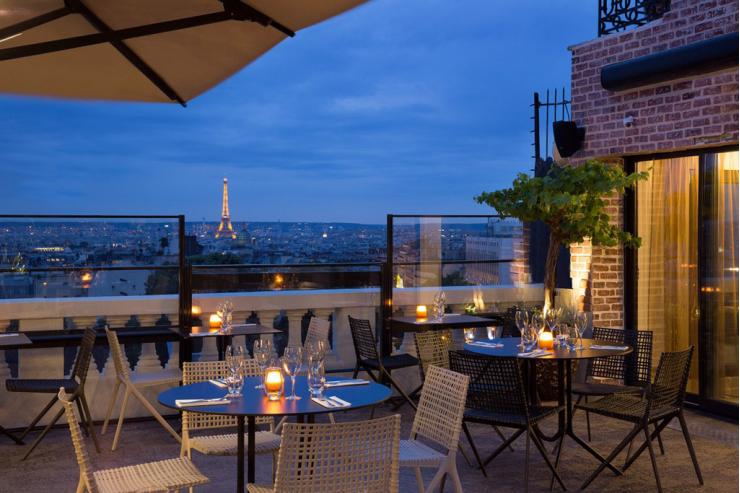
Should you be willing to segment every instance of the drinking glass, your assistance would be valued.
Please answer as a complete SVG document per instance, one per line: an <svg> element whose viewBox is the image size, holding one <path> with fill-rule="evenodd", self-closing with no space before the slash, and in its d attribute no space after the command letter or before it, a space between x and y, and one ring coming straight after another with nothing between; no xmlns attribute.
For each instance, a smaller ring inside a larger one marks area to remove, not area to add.
<svg viewBox="0 0 740 493"><path fill-rule="evenodd" d="M526 327L522 333L522 345L524 350L530 351L536 347L538 342L538 330L534 325L530 325Z"/></svg>
<svg viewBox="0 0 740 493"><path fill-rule="evenodd" d="M285 398L287 400L298 400L301 398L295 395L295 379L301 367L303 358L303 349L299 346L287 346L285 349L282 361L283 368L287 375L290 376L291 382L291 395Z"/></svg>
<svg viewBox="0 0 740 493"><path fill-rule="evenodd" d="M229 374L226 379L227 389L227 398L235 398L241 396L244 383L244 378L242 366L233 371L229 368Z"/></svg>
<svg viewBox="0 0 740 493"><path fill-rule="evenodd" d="M582 349L584 348L582 340L585 332L588 326L588 314L585 312L578 312L575 317L575 326L578 333L579 339L578 349Z"/></svg>
<svg viewBox="0 0 740 493"><path fill-rule="evenodd" d="M550 307L545 314L545 321L552 332L557 327L560 320L561 310L560 308L554 308Z"/></svg>
<svg viewBox="0 0 740 493"><path fill-rule="evenodd" d="M476 332L476 328L465 328L464 331L464 338L466 343L471 343L475 341Z"/></svg>
<svg viewBox="0 0 740 493"><path fill-rule="evenodd" d="M305 347L307 355L308 362L315 361L319 361L324 362L326 355L328 351L328 341L317 339L308 342Z"/></svg>
<svg viewBox="0 0 740 493"><path fill-rule="evenodd" d="M308 364L308 377L307 375L309 391L312 397L318 398L322 397L325 387L325 367L323 361L314 360Z"/></svg>
<svg viewBox="0 0 740 493"><path fill-rule="evenodd" d="M525 310L518 310L515 314L515 323L521 334L525 329L529 324L529 313Z"/></svg>
<svg viewBox="0 0 740 493"><path fill-rule="evenodd" d="M494 340L498 338L499 336L499 327L495 326L490 326L486 328L487 330L487 336L489 340Z"/></svg>
<svg viewBox="0 0 740 493"><path fill-rule="evenodd" d="M556 324L555 329L556 339L558 342L558 346L562 348L567 349L570 347L569 343L570 335L568 325L564 323Z"/></svg>
<svg viewBox="0 0 740 493"><path fill-rule="evenodd" d="M258 339L254 341L253 350L254 358L260 370L260 374L264 374L265 370L268 366L272 355L272 342L268 339ZM264 385L261 383L254 388L263 389Z"/></svg>
<svg viewBox="0 0 740 493"><path fill-rule="evenodd" d="M225 354L225 358L229 371L233 373L241 370L242 365L245 358L245 351L243 346L236 345L232 346L231 345L226 347Z"/></svg>

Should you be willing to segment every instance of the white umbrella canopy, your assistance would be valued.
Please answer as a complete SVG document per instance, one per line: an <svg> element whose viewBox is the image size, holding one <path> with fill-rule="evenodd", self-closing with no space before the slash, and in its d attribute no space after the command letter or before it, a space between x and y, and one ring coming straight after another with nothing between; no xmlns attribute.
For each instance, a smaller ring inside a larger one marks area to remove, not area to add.
<svg viewBox="0 0 740 493"><path fill-rule="evenodd" d="M221 82L297 31L342 13L360 4L366 0L0 0L0 92L67 98L157 102L186 102Z"/></svg>

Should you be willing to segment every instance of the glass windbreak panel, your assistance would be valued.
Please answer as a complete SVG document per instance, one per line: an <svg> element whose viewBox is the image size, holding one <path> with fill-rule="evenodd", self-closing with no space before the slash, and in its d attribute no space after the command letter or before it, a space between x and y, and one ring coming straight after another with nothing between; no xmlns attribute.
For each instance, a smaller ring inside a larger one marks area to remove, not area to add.
<svg viewBox="0 0 740 493"><path fill-rule="evenodd" d="M708 374L707 388L704 392L708 398L734 403L738 402L738 215L738 151L705 155L703 164L705 181L704 185L702 238L703 242L702 276L700 280L704 323L708 330L707 336L703 339L708 346L706 353L710 360L711 370Z"/></svg>
<svg viewBox="0 0 740 493"><path fill-rule="evenodd" d="M178 287L178 218L147 219L143 218L17 218L0 216L0 300L27 298L70 298L159 294L176 294Z"/></svg>
<svg viewBox="0 0 740 493"><path fill-rule="evenodd" d="M637 200L636 214L637 233L642 239L642 245L637 252L637 283L638 329L654 331L654 347L653 361L656 366L661 352L684 349L692 344L698 348L699 307L698 291L698 191L699 157L692 156L679 158L637 162L637 171L650 171L649 179L638 184L636 192ZM698 352L695 352L688 388L689 392L698 393Z"/></svg>

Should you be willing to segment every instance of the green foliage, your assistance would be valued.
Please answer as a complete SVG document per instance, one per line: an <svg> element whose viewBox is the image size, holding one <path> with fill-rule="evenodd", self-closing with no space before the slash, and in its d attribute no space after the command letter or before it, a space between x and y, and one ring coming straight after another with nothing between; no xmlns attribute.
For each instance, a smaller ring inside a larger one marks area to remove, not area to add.
<svg viewBox="0 0 740 493"><path fill-rule="evenodd" d="M514 181L512 187L492 192L484 192L475 198L480 203L484 203L496 209L501 215L518 218L523 221L541 221L549 226L551 234L558 242L567 246L572 243L579 243L590 237L593 245L614 246L621 243L630 247L640 247L640 239L609 223L609 215L605 212L606 205L605 198L615 193L623 194L625 189L634 187L638 181L647 179L648 172L627 174L619 167L591 160L580 166L571 166L554 164L545 177L533 177L520 173Z"/></svg>

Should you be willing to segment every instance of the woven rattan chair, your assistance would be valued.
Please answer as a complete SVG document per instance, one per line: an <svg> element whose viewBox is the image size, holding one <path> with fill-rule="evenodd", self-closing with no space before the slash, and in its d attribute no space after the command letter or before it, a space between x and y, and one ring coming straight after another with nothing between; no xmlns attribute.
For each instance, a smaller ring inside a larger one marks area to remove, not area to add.
<svg viewBox="0 0 740 493"><path fill-rule="evenodd" d="M72 398L65 392L63 388L59 388L57 397L63 406L63 410L66 414L80 472L80 477L76 491L78 493L152 493L156 492L169 493L185 488L197 486L208 483L209 479L201 473L188 458L179 458L111 469L95 471L91 467L85 444L81 436L79 425L76 419L72 404Z"/></svg>
<svg viewBox="0 0 740 493"><path fill-rule="evenodd" d="M116 380L112 396L108 406L102 428L101 433L105 435L121 385L125 389L111 450L115 451L119 441L129 397L134 396L163 427L169 433L180 443L181 439L179 435L167 422L141 392L139 388L166 384L177 385L180 380L180 371L161 372L148 374L137 374L131 375L127 361L121 349L116 332L106 327L106 333L116 373Z"/></svg>
<svg viewBox="0 0 740 493"><path fill-rule="evenodd" d="M532 405L527 402L525 387L517 358L491 357L463 351L452 351L450 355L450 370L469 376L470 381L462 427L484 474L486 465L496 457L522 434L526 434L524 489L528 492L529 460L530 441L533 443L562 489L566 489L554 466L549 459L543 444L534 430L534 426L542 420L559 412L562 408ZM517 429L514 433L499 446L486 460L482 462L466 423L478 423Z"/></svg>
<svg viewBox="0 0 740 493"><path fill-rule="evenodd" d="M451 331L447 330L431 330L433 331L418 332L414 333L415 344L419 362L420 378L424 383L427 369L430 365L449 369L449 360L448 353L454 346Z"/></svg>
<svg viewBox="0 0 740 493"><path fill-rule="evenodd" d="M202 435L194 435L193 432L200 430L209 430L221 428L235 428L237 424L237 418L233 416L217 415L182 411L182 436L181 456L192 457L192 449L206 455L237 455L237 444L238 436L236 432L231 433ZM183 362L183 381L184 385L220 378L225 378L227 374L227 366L225 361L211 361L207 362ZM280 446L280 436L273 432L273 419L268 417L258 417L255 422L259 425L266 425L270 426L270 431L257 431L255 435L255 453L276 453ZM260 372L256 361L248 358L245 362L245 376L259 376Z"/></svg>
<svg viewBox="0 0 740 493"><path fill-rule="evenodd" d="M356 355L356 364L352 378L356 378L361 368L376 382L386 379L415 410L417 406L390 375L393 370L417 366L419 363L418 359L406 353L381 357L378 352L375 340L369 320L357 319L349 316L349 322ZM374 376L374 371L378 371L378 377Z"/></svg>
<svg viewBox="0 0 740 493"><path fill-rule="evenodd" d="M248 484L249 493L306 493L329 492L353 492L394 493L398 491L400 416L395 415L373 420L339 423L306 424L286 423L283 432L274 487L260 486Z"/></svg>
<svg viewBox="0 0 740 493"><path fill-rule="evenodd" d="M640 433L644 433L645 441L627 460L622 469L625 472L647 447L649 452L658 491L662 491L661 484L652 442L658 435L674 418L678 418L694 467L699 483L703 485L703 479L683 413L683 405L690 368L693 346L683 351L662 353L659 363L654 382L646 387L642 395L631 393L618 393L607 396L597 401L576 406L581 409L615 419L632 423L634 427L598 468L586 479L581 488L585 489L622 450ZM652 424L658 425L651 435L649 427Z"/></svg>
<svg viewBox="0 0 740 493"><path fill-rule="evenodd" d="M87 328L84 332L70 377L65 379L6 379L6 387L9 392L41 393L52 394L52 398L42 410L25 429L20 437L21 441L58 401L57 396L60 387L71 393L70 398L71 402L75 402L87 432L92 437L96 450L100 452L99 444L95 433L91 414L85 397L84 388L96 338L96 332L94 328ZM63 407L57 412L31 446L23 458L24 461L38 445L64 413Z"/></svg>
<svg viewBox="0 0 740 493"><path fill-rule="evenodd" d="M450 477L456 493L462 493L462 486L457 471L456 458L469 381L468 377L437 366L428 366L426 373L426 377L411 431L410 440L401 440L399 462L401 467L414 467L420 493L431 492L438 488L446 475ZM436 473L425 490L421 468L437 468ZM431 442L445 449L443 453L424 443Z"/></svg>

